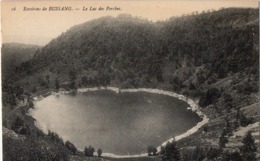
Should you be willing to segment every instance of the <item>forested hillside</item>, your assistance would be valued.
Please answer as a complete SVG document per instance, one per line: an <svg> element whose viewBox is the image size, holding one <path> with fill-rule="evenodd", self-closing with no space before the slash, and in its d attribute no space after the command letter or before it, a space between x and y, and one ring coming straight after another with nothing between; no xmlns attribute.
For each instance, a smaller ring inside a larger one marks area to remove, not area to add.
<svg viewBox="0 0 260 161"><path fill-rule="evenodd" d="M22 76L33 75L36 73L50 73L56 75L63 81L69 80L69 73L74 73L77 80L77 86L115 85L122 88L137 87L156 87L161 86L178 92L182 92L196 96L204 89L222 79L233 77L240 75L239 79L248 78L254 80L248 85L257 81L258 75L258 24L259 22L257 9L242 9L230 8L216 11L179 17L173 17L166 21L154 23L127 15L121 15L115 18L111 17L105 17L87 22L73 27L52 41L40 50L38 50L32 60L22 64L17 72ZM249 92L256 92L257 88L255 85ZM193 89L199 89L194 92Z"/></svg>
<svg viewBox="0 0 260 161"><path fill-rule="evenodd" d="M43 94L47 91L57 90L61 88L68 90L74 90L81 87L114 86L120 88L134 88L145 87L163 89L179 93L196 100L205 114L210 118L210 122L196 133L178 142L176 146L181 147L181 157L190 160L195 159L199 160L215 158L220 156L229 160L233 155L244 159L255 158L255 151L248 156L243 146L235 144L247 142L233 134L242 128L254 129L250 126L258 120L257 110L259 103L258 89L259 49L259 9L226 8L216 11L211 11L170 18L166 21L154 22L126 15L122 15L115 17L103 17L75 26L51 41L47 45L36 51L32 59L21 64L15 71L14 77L5 81L3 85L3 117L4 127L10 129L18 114L11 114L20 101L33 95ZM42 136L43 141L53 137L49 136ZM55 150L59 145L51 145ZM22 110L18 116L23 118ZM248 133L249 140L253 137ZM233 143L226 147L227 142ZM65 153L64 148L60 154ZM40 143L34 146L39 147ZM239 147L239 153L236 152Z"/></svg>

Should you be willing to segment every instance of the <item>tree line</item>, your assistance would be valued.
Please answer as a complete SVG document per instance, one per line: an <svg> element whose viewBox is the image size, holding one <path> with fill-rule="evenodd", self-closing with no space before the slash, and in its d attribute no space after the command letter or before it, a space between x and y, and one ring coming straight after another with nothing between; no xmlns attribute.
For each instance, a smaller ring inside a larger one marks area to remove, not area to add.
<svg viewBox="0 0 260 161"><path fill-rule="evenodd" d="M95 148L90 145L88 148L87 145L84 149L84 155L87 157L94 157ZM68 141L67 142L66 140L65 145L67 148L68 149L72 152L73 155L76 155L78 150L77 150L76 146L72 143ZM97 152L97 156L100 157L101 157L102 153L102 149L98 148Z"/></svg>

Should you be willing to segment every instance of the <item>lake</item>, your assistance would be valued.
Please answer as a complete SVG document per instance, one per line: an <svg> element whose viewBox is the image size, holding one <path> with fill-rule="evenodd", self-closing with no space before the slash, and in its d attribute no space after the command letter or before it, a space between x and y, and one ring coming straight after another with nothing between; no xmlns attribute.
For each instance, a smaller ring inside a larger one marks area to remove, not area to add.
<svg viewBox="0 0 260 161"><path fill-rule="evenodd" d="M86 146L92 145L96 149L101 148L104 153L111 153L119 155L129 155L145 153L148 145L158 146L167 140L175 136L183 133L190 129L202 120L197 114L186 108L190 106L185 102L170 96L145 92L131 92L117 93L113 91L105 90L99 90L84 93L59 95L59 97L54 95L49 96L40 101L35 101L35 109L31 110L31 114L37 121L38 126L44 131L48 129L59 134L63 139L71 141L78 149L82 149Z"/></svg>

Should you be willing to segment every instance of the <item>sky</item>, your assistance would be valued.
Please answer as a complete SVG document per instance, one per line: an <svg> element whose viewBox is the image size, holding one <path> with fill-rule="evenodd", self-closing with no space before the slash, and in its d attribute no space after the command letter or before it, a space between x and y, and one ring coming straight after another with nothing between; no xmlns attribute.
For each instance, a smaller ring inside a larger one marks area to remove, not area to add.
<svg viewBox="0 0 260 161"><path fill-rule="evenodd" d="M135 1L131 0L123 1L92 1L21 1L17 2L9 1L2 2L2 40L4 43L15 42L29 44L45 45L52 39L58 36L63 32L65 32L72 26L83 23L90 20L109 15L112 16L116 16L120 14L129 14L147 19L152 21L165 20L173 16L180 16L183 14L189 14L195 11L201 12L205 10L213 9L217 10L221 8L235 7L256 8L258 7L258 0L179 0L157 1L153 0ZM49 7L71 7L73 11L49 11ZM104 8L104 11L89 11L90 7ZM29 8L39 8L41 11L24 11L24 7ZM106 11L107 7L113 8L115 7L120 8L120 10ZM83 12L83 8L87 8L89 9ZM42 11L45 6L47 11Z"/></svg>

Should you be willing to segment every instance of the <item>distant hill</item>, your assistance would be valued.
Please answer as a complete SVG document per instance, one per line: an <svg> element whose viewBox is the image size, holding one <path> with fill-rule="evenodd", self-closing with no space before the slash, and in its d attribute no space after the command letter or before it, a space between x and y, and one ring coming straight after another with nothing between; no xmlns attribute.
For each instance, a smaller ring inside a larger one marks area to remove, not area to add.
<svg viewBox="0 0 260 161"><path fill-rule="evenodd" d="M31 45L16 43L4 43L2 46L1 52L2 52L1 56L2 66L2 77L4 78L13 74L14 74L15 70L15 68L21 64L23 62L27 61L31 59L35 53L35 51L39 49L41 47L36 45Z"/></svg>

